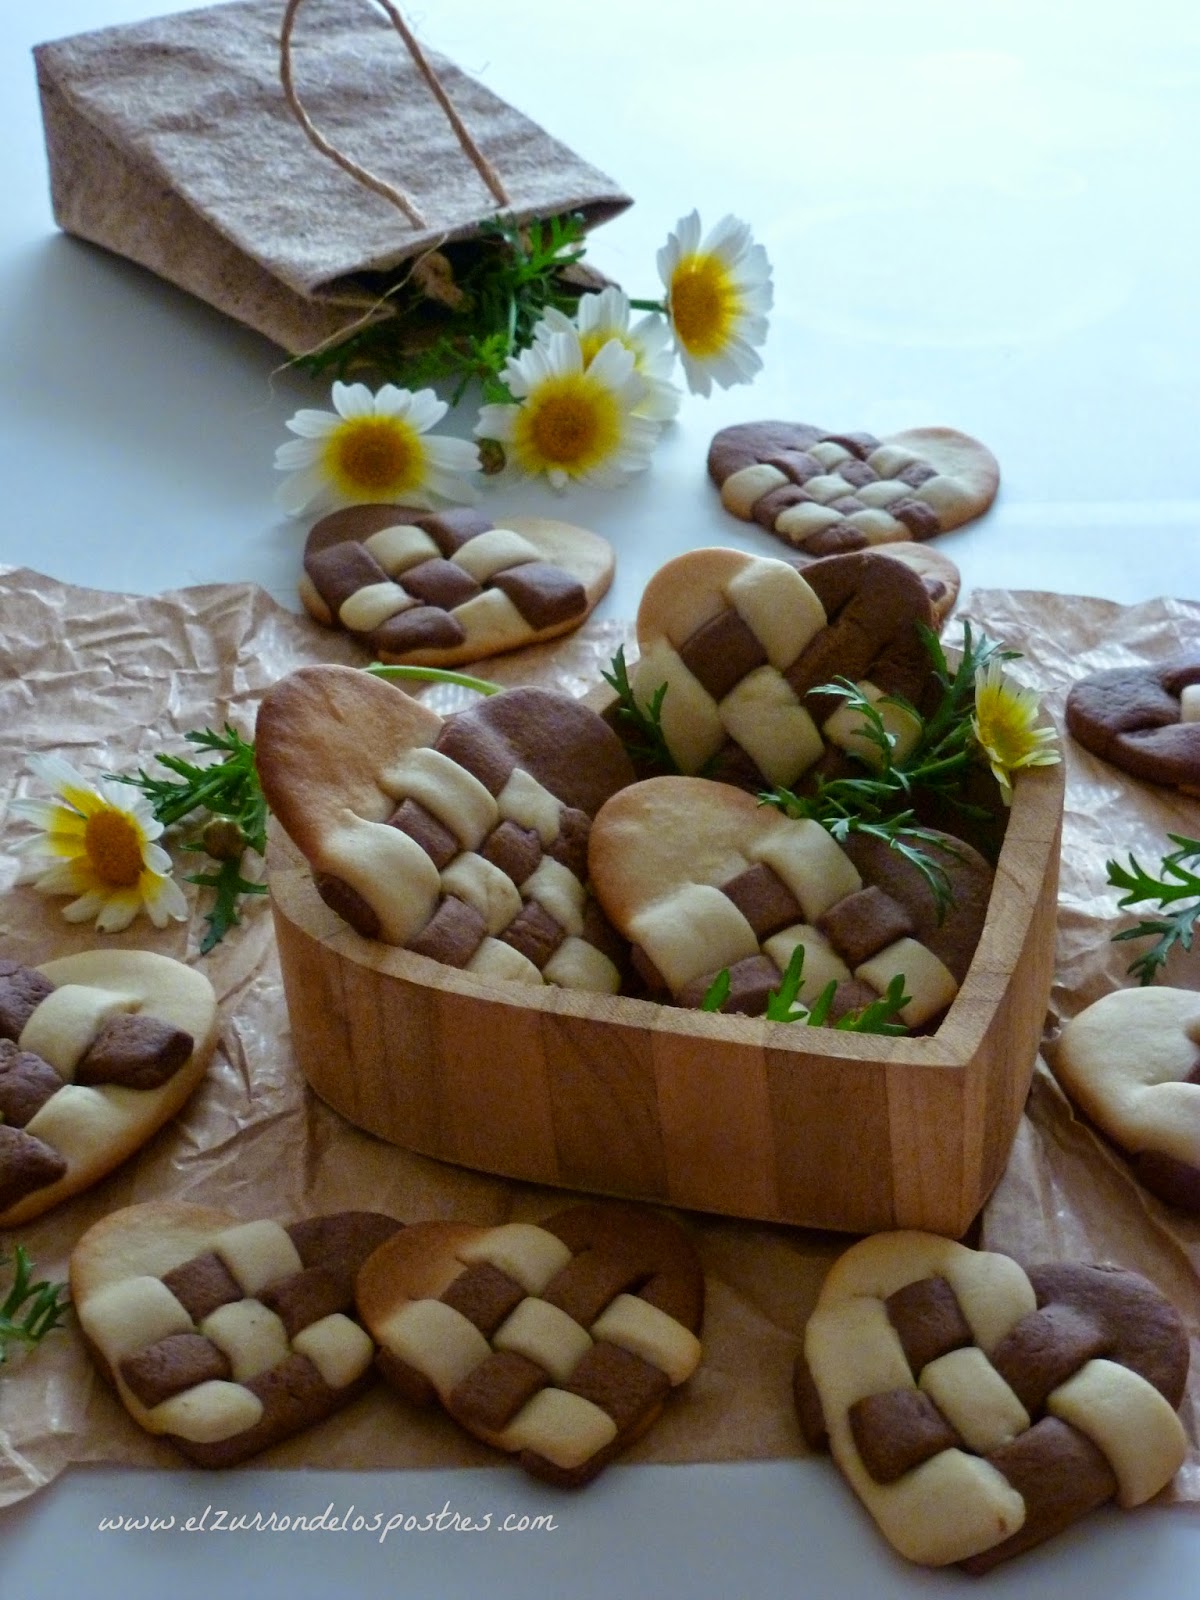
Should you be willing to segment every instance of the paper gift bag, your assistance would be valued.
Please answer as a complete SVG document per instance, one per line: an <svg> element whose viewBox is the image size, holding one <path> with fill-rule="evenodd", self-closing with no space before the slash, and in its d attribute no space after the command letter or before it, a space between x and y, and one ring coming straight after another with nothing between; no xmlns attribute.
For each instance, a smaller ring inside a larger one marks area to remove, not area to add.
<svg viewBox="0 0 1200 1600"><path fill-rule="evenodd" d="M62 228L141 264L295 353L308 352L369 316L391 315L379 278L440 245L477 237L483 223L501 213L521 222L579 210L592 225L631 203L614 182L445 59L429 53L427 64L462 126L457 129L413 54L395 36L391 20L360 0L307 0L294 29L294 72L304 103L292 108L280 79L285 0L242 1L76 36L35 48L55 217ZM349 172L317 148L302 123L306 120L355 169ZM394 196L410 201L408 215Z"/></svg>

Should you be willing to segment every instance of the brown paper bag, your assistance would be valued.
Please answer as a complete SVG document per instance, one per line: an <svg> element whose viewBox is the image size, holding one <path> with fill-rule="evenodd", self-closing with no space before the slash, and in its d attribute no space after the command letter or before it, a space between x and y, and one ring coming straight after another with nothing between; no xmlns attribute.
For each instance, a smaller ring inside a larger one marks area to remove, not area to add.
<svg viewBox="0 0 1200 1600"><path fill-rule="evenodd" d="M35 48L55 217L61 228L134 260L295 353L307 352L371 315L390 315L377 278L440 244L478 237L481 223L501 212L521 222L579 210L591 224L606 220L631 202L612 181L442 57L428 60L474 144L500 179L509 203L499 203L392 25L363 0L306 0L294 30L294 74L312 123L345 156L412 199L421 223L315 148L285 96L279 73L284 0L240 0L229 4L84 34Z"/></svg>

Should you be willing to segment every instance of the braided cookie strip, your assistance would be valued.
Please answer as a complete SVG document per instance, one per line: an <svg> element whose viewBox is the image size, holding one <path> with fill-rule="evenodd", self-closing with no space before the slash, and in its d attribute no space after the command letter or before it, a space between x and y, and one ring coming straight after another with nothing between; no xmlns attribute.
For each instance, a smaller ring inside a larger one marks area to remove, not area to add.
<svg viewBox="0 0 1200 1600"><path fill-rule="evenodd" d="M873 747L861 735L862 719L836 695L814 695L813 690L839 676L854 682L873 701L896 694L919 705L931 683L930 665L917 627L934 623L930 597L917 573L871 551L830 559L800 571L788 562L715 547L689 552L659 568L644 592L637 619L640 658L630 677L634 698L646 710L662 691L659 725L680 772L710 774L749 788L790 786L825 757L830 746L870 758ZM877 708L903 754L917 733L913 717L901 707L884 702Z"/></svg>
<svg viewBox="0 0 1200 1600"><path fill-rule="evenodd" d="M1071 735L1089 752L1146 782L1176 787L1185 794L1200 795L1200 657L1194 654L1161 663L1102 671L1074 683L1068 695L1065 718Z"/></svg>
<svg viewBox="0 0 1200 1600"><path fill-rule="evenodd" d="M1069 1096L1129 1160L1140 1183L1169 1204L1200 1214L1200 995L1196 991L1160 986L1113 991L1084 1009L1064 1027L1050 1053L1050 1067Z"/></svg>
<svg viewBox="0 0 1200 1600"><path fill-rule="evenodd" d="M589 850L591 880L608 917L633 946L632 962L655 998L673 998L678 1005L699 1006L718 971L728 970L731 990L724 1009L760 1015L799 944L805 951L800 1000L810 1005L832 978L838 985L832 1019L877 999L896 976L902 976L909 999L899 1017L908 1027L924 1026L948 1008L967 972L985 917L993 874L982 857L961 842L948 840L941 861L951 881L953 902L942 918L925 878L883 841L854 833L843 848L818 822L790 818L739 789L698 778L667 777L644 780L612 797L595 818Z"/></svg>
<svg viewBox="0 0 1200 1600"><path fill-rule="evenodd" d="M322 1420L362 1392L371 1380L375 1346L354 1315L353 1279L361 1263L402 1225L376 1212L342 1212L285 1226L270 1220L243 1222L223 1211L176 1203L149 1203L112 1213L83 1235L70 1259L72 1301L91 1352L134 1420L149 1433L164 1436L194 1463L207 1467L231 1466Z"/></svg>
<svg viewBox="0 0 1200 1600"><path fill-rule="evenodd" d="M299 597L318 623L345 628L382 661L447 666L473 661L562 635L583 623L611 584L616 556L607 541L584 529L545 518L519 518L499 528L473 509L421 512L398 506L360 505L333 512L313 526L306 545Z"/></svg>
<svg viewBox="0 0 1200 1600"><path fill-rule="evenodd" d="M1000 482L996 459L978 440L944 427L915 428L880 438L867 433L828 433L814 426L774 421L741 424L719 431L709 448L708 469L726 509L743 520L753 521L812 555L831 555L886 542L928 539L981 516L992 504Z"/></svg>
<svg viewBox="0 0 1200 1600"><path fill-rule="evenodd" d="M1188 1336L1178 1312L1144 1279L1122 1269L1063 1263L1024 1270L1007 1256L976 1251L934 1235L907 1232L872 1236L835 1262L807 1327L796 1375L797 1408L806 1437L814 1447L824 1442L885 1536L906 1558L933 1566L957 1562L978 1573L1040 1542L1114 1496L1124 1508L1141 1504L1166 1487L1186 1455L1186 1437L1178 1416L1189 1364Z"/></svg>
<svg viewBox="0 0 1200 1600"><path fill-rule="evenodd" d="M359 1273L357 1295L364 1322L380 1346L382 1373L409 1399L424 1405L438 1398L455 1421L484 1442L514 1455L530 1474L567 1487L589 1482L610 1459L652 1425L671 1389L685 1382L699 1364L704 1285L699 1263L683 1231L663 1218L626 1208L582 1205L553 1216L539 1225L513 1223L488 1229L452 1222L418 1223L377 1250Z"/></svg>
<svg viewBox="0 0 1200 1600"><path fill-rule="evenodd" d="M204 975L170 958L141 950L85 952L31 968L0 960L0 1229L28 1221L99 1180L129 1156L180 1110L206 1071L216 1036L216 999Z"/></svg>
<svg viewBox="0 0 1200 1600"><path fill-rule="evenodd" d="M332 666L301 669L269 690L259 712L255 746L264 793L278 820L311 864L319 893L362 934L490 978L616 993L623 951L586 888L586 850L592 815L609 795L634 775L614 732L591 710L567 696L536 688L510 689L446 720L390 685L354 669Z"/></svg>

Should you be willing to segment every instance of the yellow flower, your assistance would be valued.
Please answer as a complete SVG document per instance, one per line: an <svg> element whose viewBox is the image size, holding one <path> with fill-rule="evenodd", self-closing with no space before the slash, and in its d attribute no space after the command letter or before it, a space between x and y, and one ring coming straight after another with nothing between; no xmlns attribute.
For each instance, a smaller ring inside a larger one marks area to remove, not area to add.
<svg viewBox="0 0 1200 1600"><path fill-rule="evenodd" d="M530 475L544 474L555 488L564 488L572 480L601 487L615 487L648 465L659 424L637 411L649 392L647 380L635 370L634 353L616 338L608 340L586 365L578 331L570 326L547 334L507 362L504 379L517 402L482 406L476 431L480 438L499 440L513 466Z"/></svg>
<svg viewBox="0 0 1200 1600"><path fill-rule="evenodd" d="M608 341L615 338L633 353L635 369L647 382L647 394L637 407L637 413L659 422L671 421L678 412L681 396L671 377L674 367L669 326L661 315L649 314L631 326L631 305L623 290L610 284L599 292L581 295L574 321L555 308L547 307L533 333L534 342L545 342L553 332L577 330L586 368Z"/></svg>
<svg viewBox="0 0 1200 1600"><path fill-rule="evenodd" d="M168 852L154 842L163 831L144 796L118 783L105 781L91 786L60 756L30 756L29 765L34 774L56 791L56 800L16 799L10 804L13 814L37 825L41 832L14 848L24 859L18 882L31 882L39 894L77 896L62 912L69 922L94 921L101 932L123 931L143 909L157 927L165 927L169 919L184 920L189 913L183 893L171 875L172 865Z"/></svg>
<svg viewBox="0 0 1200 1600"><path fill-rule="evenodd" d="M1011 774L1021 768L1056 764L1060 759L1054 729L1036 726L1040 706L1039 697L1032 689L1017 686L1006 680L1002 661L994 659L977 672L975 682L975 709L972 725L975 737L999 784L1005 803L1011 803L1012 791Z"/></svg>
<svg viewBox="0 0 1200 1600"><path fill-rule="evenodd" d="M723 388L751 380L763 364L755 348L765 341L772 298L771 271L763 246L753 243L750 227L731 216L724 217L702 241L699 214L694 211L680 221L657 257L659 274L666 289L668 315L690 390L709 395L713 381Z"/></svg>
<svg viewBox="0 0 1200 1600"><path fill-rule="evenodd" d="M402 503L426 509L440 502L469 503L478 497L476 488L463 474L479 470L478 449L467 440L433 436L430 431L449 409L430 388L414 392L387 384L374 395L366 385L333 383L331 394L333 412L307 409L297 412L285 426L298 437L276 449L275 468L293 474L280 488L279 501L292 516L340 505L371 503Z"/></svg>

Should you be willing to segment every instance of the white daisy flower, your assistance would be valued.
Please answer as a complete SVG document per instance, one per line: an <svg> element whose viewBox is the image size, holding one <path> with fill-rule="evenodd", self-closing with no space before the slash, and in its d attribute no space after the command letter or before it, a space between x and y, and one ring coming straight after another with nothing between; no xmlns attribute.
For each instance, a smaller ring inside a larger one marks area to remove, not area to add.
<svg viewBox="0 0 1200 1600"><path fill-rule="evenodd" d="M275 468L293 474L279 489L278 500L291 515L348 504L393 502L428 508L442 502L471 503L477 498L478 490L464 475L480 470L478 447L469 441L429 433L449 409L430 388L414 392L387 383L375 394L364 384L332 384L333 412L303 408L285 424L298 437L276 449Z"/></svg>
<svg viewBox="0 0 1200 1600"><path fill-rule="evenodd" d="M146 798L134 789L106 779L91 785L59 756L29 756L29 768L57 794L55 800L17 799L10 804L13 814L35 824L42 831L14 848L24 860L17 881L31 884L39 894L76 896L62 913L71 922L95 921L100 932L119 932L128 926L142 909L159 928L189 915L185 897L172 876L172 859L156 841L163 831Z"/></svg>
<svg viewBox="0 0 1200 1600"><path fill-rule="evenodd" d="M648 465L660 425L638 411L649 393L649 381L635 370L635 354L617 339L609 339L586 364L578 331L569 325L535 342L508 362L503 376L517 403L483 405L476 430L477 437L499 440L513 466L530 475L545 474L554 488L564 489L571 480L600 487L616 487Z"/></svg>
<svg viewBox="0 0 1200 1600"><path fill-rule="evenodd" d="M668 316L690 390L708 396L714 381L723 388L751 380L763 365L755 348L765 341L768 326L766 314L772 303L771 269L763 246L753 242L750 227L731 216L724 217L702 241L699 214L695 211L680 221L657 257L658 270L666 289Z"/></svg>
<svg viewBox="0 0 1200 1600"><path fill-rule="evenodd" d="M625 292L611 284L598 293L586 293L580 299L574 320L556 308L548 307L534 330L533 340L543 342L554 332L577 330L586 367L610 339L616 339L633 353L635 368L646 380L649 392L639 405L636 413L662 423L672 420L678 412L682 394L671 380L675 358L670 347L670 327L662 315L650 314L630 327L631 305Z"/></svg>

